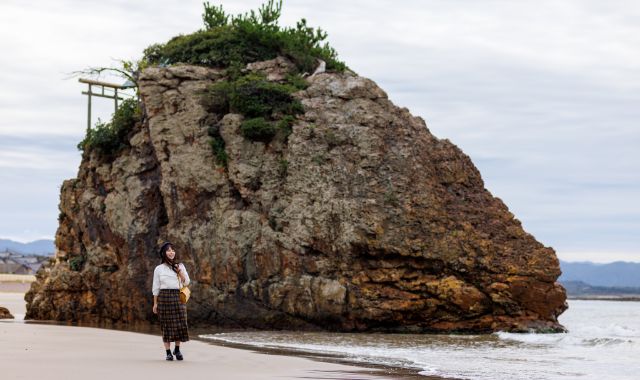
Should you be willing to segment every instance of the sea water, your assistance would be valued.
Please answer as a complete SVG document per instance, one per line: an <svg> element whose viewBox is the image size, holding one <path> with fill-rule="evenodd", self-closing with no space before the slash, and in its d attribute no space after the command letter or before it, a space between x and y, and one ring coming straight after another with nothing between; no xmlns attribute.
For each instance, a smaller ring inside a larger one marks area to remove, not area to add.
<svg viewBox="0 0 640 380"><path fill-rule="evenodd" d="M462 379L489 379L494 380L529 379L640 379L640 302L602 301L586 301L570 300L568 309L560 318L560 322L568 329L569 333L551 334L518 334L502 332L486 335L371 334L283 332L231 332L203 335L202 338L257 347L290 349L302 352L337 356L356 363L372 363L412 369L421 374Z"/></svg>

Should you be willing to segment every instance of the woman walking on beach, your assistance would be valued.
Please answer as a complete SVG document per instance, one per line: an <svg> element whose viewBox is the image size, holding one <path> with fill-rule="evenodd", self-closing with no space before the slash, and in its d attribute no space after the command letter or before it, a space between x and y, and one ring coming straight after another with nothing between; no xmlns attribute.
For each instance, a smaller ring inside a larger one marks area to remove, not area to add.
<svg viewBox="0 0 640 380"><path fill-rule="evenodd" d="M177 360L183 360L183 356L180 350L180 344L189 340L187 322L186 305L181 303L179 295L181 286L185 286L189 284L190 280L184 264L178 262L175 251L171 243L165 241L160 248L159 253L162 260L161 264L156 267L154 271L152 291L154 297L153 308L153 312L159 315L161 325L163 342L166 352L166 360L173 360L173 355L175 355ZM170 348L170 342L175 342L175 348L172 356Z"/></svg>

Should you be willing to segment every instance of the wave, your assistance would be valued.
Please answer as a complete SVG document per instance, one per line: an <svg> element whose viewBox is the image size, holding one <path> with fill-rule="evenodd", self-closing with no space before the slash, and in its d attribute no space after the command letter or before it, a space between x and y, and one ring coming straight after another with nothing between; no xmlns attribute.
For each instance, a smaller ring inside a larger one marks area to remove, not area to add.
<svg viewBox="0 0 640 380"><path fill-rule="evenodd" d="M322 344L310 344L297 341L283 342L276 341L279 333L218 333L214 334L199 335L200 338L269 349L288 349L309 354L338 356L353 363L385 365L391 367L404 368L416 370L425 375L432 376L436 375L446 377L446 374L439 372L437 367L429 365L424 362L420 363L410 359L415 355L414 348L397 348L393 349L384 345L371 346L353 345L347 340L341 343L335 341Z"/></svg>
<svg viewBox="0 0 640 380"><path fill-rule="evenodd" d="M629 344L634 345L640 343L640 331L626 326L615 324L611 324L607 326L583 326L568 333L554 334L548 334L530 333L526 334L518 333L499 332L494 334L500 339L506 341L510 341L533 345L554 346L562 345L577 346L608 346L620 344Z"/></svg>
<svg viewBox="0 0 640 380"><path fill-rule="evenodd" d="M289 332L283 331L235 332L201 335L205 339L257 347L295 350L302 353L339 357L353 363L386 365L414 370L421 375L462 379L489 380L523 379L530 380L563 380L579 378L586 380L636 380L640 368L636 363L640 353L640 303L632 303L572 302L563 324L569 328L569 333L549 334L523 334L500 332L488 335L370 334Z"/></svg>

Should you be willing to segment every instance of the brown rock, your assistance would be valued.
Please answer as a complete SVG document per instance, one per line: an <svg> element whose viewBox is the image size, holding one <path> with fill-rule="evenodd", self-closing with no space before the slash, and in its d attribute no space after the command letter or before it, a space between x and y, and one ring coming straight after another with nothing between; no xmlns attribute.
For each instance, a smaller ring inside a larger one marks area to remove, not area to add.
<svg viewBox="0 0 640 380"><path fill-rule="evenodd" d="M326 329L349 331L494 331L563 330L556 318L566 307L564 289L555 282L561 271L555 253L526 233L501 200L490 195L472 161L451 142L434 138L421 118L412 116L407 109L394 106L374 82L351 73L322 73L309 78L310 87L295 94L305 107L287 140L277 139L269 143L248 141L238 132L242 115L209 115L200 103L199 92L224 74L220 70L188 66L146 69L140 77L140 90L147 116L130 135L130 146L112 161L86 152L76 179L64 181L61 192L61 222L55 239L58 250L55 262L43 267L26 298L28 305L27 318L113 323L153 322L150 292L153 268L158 262L155 251L160 240L172 240L193 278L190 322L263 328ZM227 171L216 164L207 132L210 123L217 123L229 158ZM249 65L248 70L262 71L272 80L281 80L289 65L281 58ZM283 160L288 163L285 174L281 169Z"/></svg>
<svg viewBox="0 0 640 380"><path fill-rule="evenodd" d="M0 319L14 319L14 317L7 308L0 306Z"/></svg>

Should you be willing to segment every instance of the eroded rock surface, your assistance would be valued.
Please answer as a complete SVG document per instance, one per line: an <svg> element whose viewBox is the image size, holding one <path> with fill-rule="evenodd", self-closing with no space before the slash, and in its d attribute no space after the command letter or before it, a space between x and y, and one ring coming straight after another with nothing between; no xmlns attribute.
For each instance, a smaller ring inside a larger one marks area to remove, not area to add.
<svg viewBox="0 0 640 380"><path fill-rule="evenodd" d="M27 318L103 322L152 322L150 288L158 241L172 241L191 273L193 294L188 307L190 321L240 327L341 330L346 331L492 331L561 330L556 317L566 309L564 289L555 281L561 273L555 253L526 232L501 200L490 195L471 159L449 141L435 138L421 118L412 116L406 108L397 108L374 82L351 73L322 73L309 78L310 87L296 94L306 112L298 118L288 139L276 139L268 143L249 141L240 134L241 114L211 115L200 105L200 93L207 85L222 78L222 70L189 66L147 69L141 76L140 89L147 117L130 136L131 147L112 160L86 153L76 177L62 185L56 261L40 271L27 297ZM227 170L215 162L207 132L212 123L218 125L229 158ZM270 80L281 80L288 65L282 59L249 65L249 70L265 71Z"/></svg>
<svg viewBox="0 0 640 380"><path fill-rule="evenodd" d="M0 306L0 319L14 319L14 317L7 308Z"/></svg>

